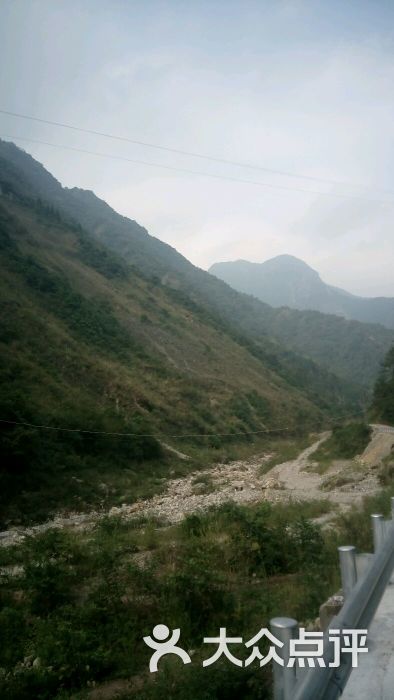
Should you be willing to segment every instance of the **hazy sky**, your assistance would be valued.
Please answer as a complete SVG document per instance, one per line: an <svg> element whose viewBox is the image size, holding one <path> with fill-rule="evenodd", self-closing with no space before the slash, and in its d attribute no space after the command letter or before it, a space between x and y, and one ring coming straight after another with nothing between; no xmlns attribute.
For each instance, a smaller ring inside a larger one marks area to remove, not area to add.
<svg viewBox="0 0 394 700"><path fill-rule="evenodd" d="M194 263L207 269L213 262L241 258L259 262L281 253L297 255L316 268L327 282L364 295L394 295L394 2L381 0L268 1L192 0L167 2L120 0L0 0L0 108L157 144L343 183L332 185L203 160L0 115L0 136L26 137L174 167L283 186L282 190L106 159L12 139L39 160L65 185L92 189L120 212L142 223L154 235L174 246Z"/></svg>

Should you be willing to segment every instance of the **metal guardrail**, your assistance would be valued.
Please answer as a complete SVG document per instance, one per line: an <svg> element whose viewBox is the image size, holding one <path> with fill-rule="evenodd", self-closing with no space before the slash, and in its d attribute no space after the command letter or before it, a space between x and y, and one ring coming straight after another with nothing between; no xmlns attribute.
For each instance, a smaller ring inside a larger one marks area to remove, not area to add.
<svg viewBox="0 0 394 700"><path fill-rule="evenodd" d="M333 647L329 640L330 630L366 629L371 622L394 569L394 496L391 500L391 519L386 522L381 514L375 514L371 516L374 546L374 554L357 554L354 546L338 547L344 603L339 613L332 620L323 636L323 659L326 666L299 670L295 666L287 668L290 639L298 638L298 622L291 618L273 618L270 624L272 633L284 644L279 653L285 662L283 667L274 663L274 700L336 700L342 693L352 670L350 654L341 654L339 667L329 667L329 663L333 662L334 654Z"/></svg>

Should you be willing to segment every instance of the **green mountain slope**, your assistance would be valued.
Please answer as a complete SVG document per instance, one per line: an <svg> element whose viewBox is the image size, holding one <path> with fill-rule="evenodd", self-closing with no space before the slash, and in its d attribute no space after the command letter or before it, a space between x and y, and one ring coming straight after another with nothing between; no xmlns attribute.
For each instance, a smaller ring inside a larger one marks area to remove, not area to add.
<svg viewBox="0 0 394 700"><path fill-rule="evenodd" d="M380 422L387 423L394 425L394 345L390 350L385 358L375 386L371 409L374 419Z"/></svg>
<svg viewBox="0 0 394 700"><path fill-rule="evenodd" d="M236 290L249 294L275 307L287 306L293 309L321 311L326 314L332 314L363 322L384 324L389 329L394 329L394 299L382 297L370 298L360 297L324 283L317 272L301 260L289 255L281 255L261 263L254 263L244 260L216 263L210 267L209 272L232 286Z"/></svg>
<svg viewBox="0 0 394 700"><path fill-rule="evenodd" d="M67 220L77 222L100 242L117 252L140 272L153 278L175 296L184 295L206 313L230 329L234 337L242 336L242 342L260 346L257 353L264 353L264 362L288 381L322 394L315 365L307 362L307 357L345 380L370 390L378 374L380 363L394 340L394 332L377 325L368 325L308 311L300 312L273 308L253 298L237 292L215 277L195 267L170 246L149 235L147 231L135 222L118 214L91 192L78 189L63 188L36 160L12 144L0 140L0 184L4 192L35 199L39 198L55 207ZM293 351L304 356L304 360L295 357Z"/></svg>
<svg viewBox="0 0 394 700"><path fill-rule="evenodd" d="M143 485L154 490L171 465L161 448L160 439L179 447L174 435L207 435L204 439L189 437L185 443L216 448L226 441L240 442L244 433L279 427L294 430L316 428L328 415L357 409L360 392L308 361L279 349L268 340L258 343L235 332L224 320L179 289L160 283L157 277L128 264L91 237L79 224L71 224L53 207L31 198L32 192L13 189L3 167L1 171L2 193L0 200L1 321L0 352L1 367L0 418L11 423L2 423L0 489L3 520L42 519L60 507L79 509L137 498ZM39 429L26 425L14 425L11 421L66 428L65 431ZM129 437L92 434L78 430L132 433Z"/></svg>

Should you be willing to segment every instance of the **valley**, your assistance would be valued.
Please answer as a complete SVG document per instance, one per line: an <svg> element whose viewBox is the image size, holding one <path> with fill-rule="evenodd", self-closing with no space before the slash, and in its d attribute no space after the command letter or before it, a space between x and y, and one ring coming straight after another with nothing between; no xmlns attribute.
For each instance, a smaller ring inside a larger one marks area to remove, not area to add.
<svg viewBox="0 0 394 700"><path fill-rule="evenodd" d="M121 217L92 193L62 187L40 164L12 144L0 141L0 195L1 319L0 356L2 360L0 408L3 468L1 472L0 520L6 525L39 523L63 509L81 511L130 503L158 492L173 468L183 474L194 467L162 447L163 442L208 464L245 446L252 455L258 434L285 430L291 435L305 435L337 417L363 412L370 397L373 381L393 335L376 325L374 329L341 321L340 335L324 315L302 332L310 356L290 349L287 341L279 342L268 321L270 307L240 294L196 267L134 222ZM292 335L297 316L279 322ZM51 430L36 429L36 424L50 426Z"/></svg>
<svg viewBox="0 0 394 700"><path fill-rule="evenodd" d="M317 3L293 1L193 2L102 0L3 0L0 4L0 606L0 700L324 700L350 696L368 700L393 700L392 640L394 543L394 178L393 3Z"/></svg>
<svg viewBox="0 0 394 700"><path fill-rule="evenodd" d="M348 539L364 551L372 548L366 513L388 510L394 481L393 444L394 330L318 312L273 307L237 291L191 263L133 221L121 216L89 191L65 188L33 158L12 144L0 140L0 361L0 695L8 700L66 700L97 700L115 697L143 700L243 697L247 700L270 697L271 677L267 668L231 669L223 664L201 676L202 634L213 633L224 623L247 634L284 611L307 624L314 619L321 601L338 588L337 546ZM160 620L180 629L187 648L193 650L193 664L182 672L169 661L154 680L148 673L148 653L141 640Z"/></svg>
<svg viewBox="0 0 394 700"><path fill-rule="evenodd" d="M334 518L339 511L345 511L354 506L359 506L365 496L377 494L380 488L378 470L383 460L389 457L394 447L394 428L382 425L373 425L370 440L362 453L346 460L334 460L319 475L318 464L312 456L331 435L330 430L318 436L309 436L309 445L294 458L284 462L280 462L281 454L290 447L296 450L299 441L278 448L276 454L259 453L247 459L232 461L226 464L213 464L209 468L190 473L187 477L168 480L162 493L149 499L141 499L130 505L126 504L115 506L103 512L60 514L51 521L28 528L15 527L0 533L0 546L10 546L22 542L28 536L44 533L53 528L81 531L92 528L100 519L108 517L119 517L124 520L147 518L168 525L180 522L189 515L202 513L210 509L230 502L241 505L264 503L296 503L319 501L326 512L324 521ZM270 467L273 456L278 464Z"/></svg>

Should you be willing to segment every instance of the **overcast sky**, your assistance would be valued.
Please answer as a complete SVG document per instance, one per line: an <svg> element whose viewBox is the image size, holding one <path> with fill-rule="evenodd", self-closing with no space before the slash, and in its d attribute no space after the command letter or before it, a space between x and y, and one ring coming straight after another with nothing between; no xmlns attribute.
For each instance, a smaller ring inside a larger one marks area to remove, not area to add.
<svg viewBox="0 0 394 700"><path fill-rule="evenodd" d="M362 295L394 295L394 3L390 0L303 1L223 0L168 2L121 0L0 0L0 108L147 142L340 183L332 184L218 163L0 115L0 136L13 139L42 163L65 185L92 189L116 209L141 223L154 235L174 246L191 261L206 269L214 262L241 258L259 262L284 252L298 256L318 270L325 281ZM17 140L18 136L210 174L274 185L274 188L179 172L89 155Z"/></svg>

